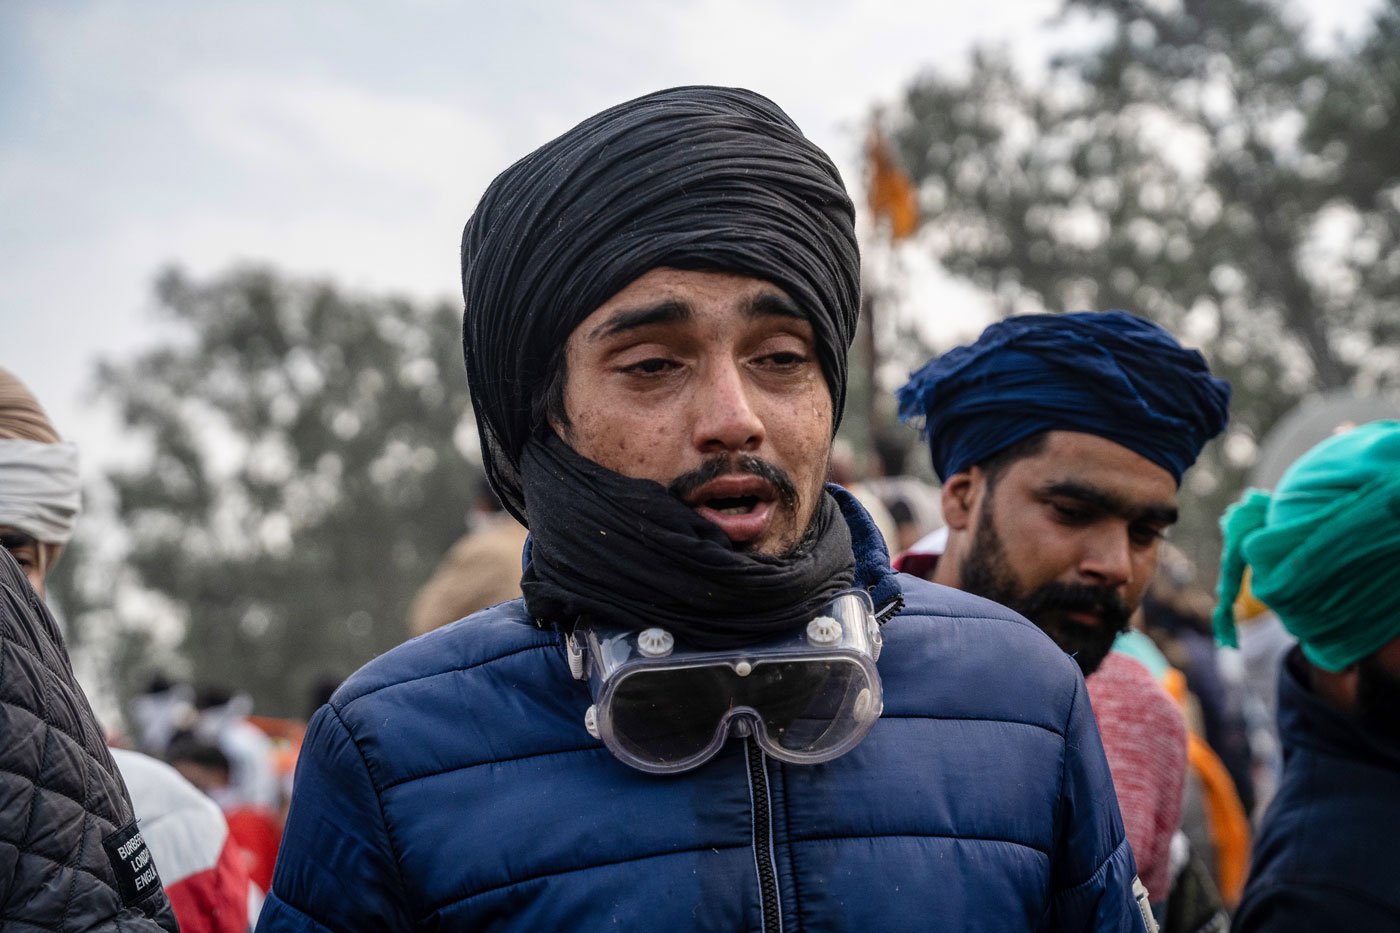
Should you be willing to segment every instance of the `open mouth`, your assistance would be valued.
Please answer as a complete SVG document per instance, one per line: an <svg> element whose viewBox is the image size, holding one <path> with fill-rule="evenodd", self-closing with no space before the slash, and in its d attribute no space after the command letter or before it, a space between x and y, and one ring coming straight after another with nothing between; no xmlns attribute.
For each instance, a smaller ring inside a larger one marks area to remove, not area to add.
<svg viewBox="0 0 1400 933"><path fill-rule="evenodd" d="M744 474L727 474L703 484L685 498L686 503L702 517L718 526L735 545L753 544L765 535L776 512L778 492L772 483L760 477Z"/></svg>
<svg viewBox="0 0 1400 933"><path fill-rule="evenodd" d="M722 515L743 515L750 514L760 503L760 499L756 496L741 496L737 497L716 497L705 500L701 505Z"/></svg>

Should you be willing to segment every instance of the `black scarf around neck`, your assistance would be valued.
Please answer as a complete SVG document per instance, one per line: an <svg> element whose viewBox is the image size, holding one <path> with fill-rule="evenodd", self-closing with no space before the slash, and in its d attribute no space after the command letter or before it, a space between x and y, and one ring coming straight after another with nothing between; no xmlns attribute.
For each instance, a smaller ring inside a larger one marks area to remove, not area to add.
<svg viewBox="0 0 1400 933"><path fill-rule="evenodd" d="M690 646L703 650L740 647L776 637L808 621L830 599L853 584L854 562L850 532L835 500L824 491L809 533L796 551L782 558L736 551L724 533L654 481L623 477L579 455L547 429L528 441L522 459L522 480L530 518L531 560L521 580L525 603L533 618L568 626L581 616L633 628L661 626Z"/></svg>

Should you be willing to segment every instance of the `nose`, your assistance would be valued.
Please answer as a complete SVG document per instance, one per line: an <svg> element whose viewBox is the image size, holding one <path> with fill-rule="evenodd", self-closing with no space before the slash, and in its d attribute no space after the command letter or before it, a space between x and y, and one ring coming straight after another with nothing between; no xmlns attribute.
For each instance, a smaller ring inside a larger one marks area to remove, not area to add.
<svg viewBox="0 0 1400 933"><path fill-rule="evenodd" d="M1087 581L1097 586L1119 587L1128 583L1132 577L1132 564L1131 543L1126 525L1119 527L1115 522L1106 522L1084 535L1078 570Z"/></svg>
<svg viewBox="0 0 1400 933"><path fill-rule="evenodd" d="M762 444L765 434L764 426L753 405L751 390L738 366L730 360L707 366L692 398L693 444L699 452L706 455L731 452L752 452Z"/></svg>

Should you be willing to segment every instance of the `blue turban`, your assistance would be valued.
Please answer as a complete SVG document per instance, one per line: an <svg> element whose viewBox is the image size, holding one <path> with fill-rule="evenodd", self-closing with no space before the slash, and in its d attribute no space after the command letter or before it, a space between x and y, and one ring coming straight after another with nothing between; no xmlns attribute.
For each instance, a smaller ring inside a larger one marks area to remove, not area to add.
<svg viewBox="0 0 1400 933"><path fill-rule="evenodd" d="M1064 430L1101 436L1135 452L1170 472L1178 483L1206 442L1221 432L1226 424L1230 391L1228 382L1212 376L1201 353L1185 349L1161 326L1120 311L1017 315L989 326L974 344L955 348L923 366L898 393L901 420L923 419L935 470L942 480L980 463L1013 444L1046 430Z"/></svg>

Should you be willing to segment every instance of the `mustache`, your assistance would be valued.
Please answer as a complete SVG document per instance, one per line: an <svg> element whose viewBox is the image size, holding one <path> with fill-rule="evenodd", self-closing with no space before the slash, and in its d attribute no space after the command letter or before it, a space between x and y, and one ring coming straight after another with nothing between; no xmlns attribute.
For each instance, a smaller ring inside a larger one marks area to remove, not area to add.
<svg viewBox="0 0 1400 933"><path fill-rule="evenodd" d="M1126 628L1132 611L1115 590L1083 584L1050 583L1036 590L1027 601L1025 615L1034 619L1036 613L1055 612L1086 612L1100 616L1113 630L1120 631Z"/></svg>
<svg viewBox="0 0 1400 933"><path fill-rule="evenodd" d="M769 482L774 488L782 505L789 508L795 507L798 497L797 489L788 473L781 468L755 455L750 454L726 455L721 454L707 459L697 469L683 474L672 481L667 487L668 492L685 502L696 489L722 476L738 473L756 476Z"/></svg>

